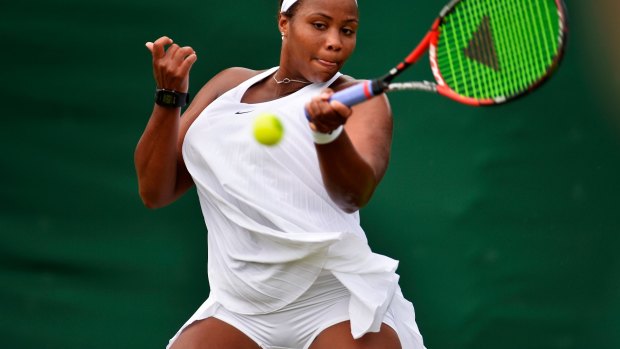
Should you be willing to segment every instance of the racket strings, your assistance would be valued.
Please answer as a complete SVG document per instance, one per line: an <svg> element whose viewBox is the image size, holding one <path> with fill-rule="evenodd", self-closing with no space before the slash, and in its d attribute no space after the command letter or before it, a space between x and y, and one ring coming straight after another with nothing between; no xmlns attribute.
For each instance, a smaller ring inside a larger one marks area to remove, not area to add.
<svg viewBox="0 0 620 349"><path fill-rule="evenodd" d="M437 65L444 81L454 91L465 96L480 99L508 97L519 94L541 80L553 66L560 48L561 25L555 0L471 0L459 2L456 6L444 19L440 29L440 35L436 53Z"/></svg>

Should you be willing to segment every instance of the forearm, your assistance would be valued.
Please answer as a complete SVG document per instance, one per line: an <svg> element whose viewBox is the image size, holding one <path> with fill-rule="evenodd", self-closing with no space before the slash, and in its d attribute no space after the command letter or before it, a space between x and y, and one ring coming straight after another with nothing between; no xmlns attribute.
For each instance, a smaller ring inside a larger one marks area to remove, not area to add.
<svg viewBox="0 0 620 349"><path fill-rule="evenodd" d="M180 108L166 108L156 105L143 134L138 143L134 155L134 161L138 179L140 195L145 205L149 207L158 207L166 205L174 199L177 183L178 152L177 148L180 112Z"/></svg>
<svg viewBox="0 0 620 349"><path fill-rule="evenodd" d="M316 146L322 177L326 188L331 199L344 211L350 213L357 211L368 203L379 181L378 174L376 174L372 167L360 154L355 148L346 132L343 132L337 139L330 143Z"/></svg>

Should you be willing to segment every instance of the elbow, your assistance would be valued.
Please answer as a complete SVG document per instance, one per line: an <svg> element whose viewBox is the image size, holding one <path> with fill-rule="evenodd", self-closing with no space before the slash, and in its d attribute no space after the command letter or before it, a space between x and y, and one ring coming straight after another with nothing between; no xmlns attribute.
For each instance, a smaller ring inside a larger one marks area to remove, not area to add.
<svg viewBox="0 0 620 349"><path fill-rule="evenodd" d="M328 191L330 197L339 208L346 213L349 214L355 213L367 205L374 191L374 186L358 192L337 193L337 192Z"/></svg>
<svg viewBox="0 0 620 349"><path fill-rule="evenodd" d="M348 214L352 214L360 210L363 206L351 205L339 205L340 209L346 213Z"/></svg>
<svg viewBox="0 0 620 349"><path fill-rule="evenodd" d="M349 214L355 213L365 206L368 202L368 200L363 200L359 199L357 200L352 199L350 200L345 200L337 202L336 202L339 208L346 213Z"/></svg>
<svg viewBox="0 0 620 349"><path fill-rule="evenodd" d="M348 214L357 212L368 204L379 182L378 178L369 166L357 171L342 170L331 176L323 176L325 187L330 198L341 210Z"/></svg>
<svg viewBox="0 0 620 349"><path fill-rule="evenodd" d="M169 204L168 203L161 194L155 191L148 191L141 188L139 192L143 205L147 208L153 210L164 207Z"/></svg>
<svg viewBox="0 0 620 349"><path fill-rule="evenodd" d="M163 181L159 178L143 175L142 176L138 175L138 190L139 196L144 206L149 209L156 209L164 207L173 202L175 197L175 188L168 183Z"/></svg>
<svg viewBox="0 0 620 349"><path fill-rule="evenodd" d="M144 206L145 207L149 209L154 210L162 207L162 205L155 200L153 200L147 196L141 195L140 195L142 202Z"/></svg>
<svg viewBox="0 0 620 349"><path fill-rule="evenodd" d="M162 207L162 205L159 205L157 202L149 200L143 197L142 198L142 202L144 206L145 207L149 209L154 210Z"/></svg>

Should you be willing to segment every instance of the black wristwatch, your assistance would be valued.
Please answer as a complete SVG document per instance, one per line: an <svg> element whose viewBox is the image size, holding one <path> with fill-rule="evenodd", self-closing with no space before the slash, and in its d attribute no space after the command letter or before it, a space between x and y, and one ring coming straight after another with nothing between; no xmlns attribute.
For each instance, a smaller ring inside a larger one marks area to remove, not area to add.
<svg viewBox="0 0 620 349"><path fill-rule="evenodd" d="M161 106L171 108L175 108L182 107L186 106L189 102L189 93L182 93L174 90L162 89L157 88L155 96L155 103Z"/></svg>

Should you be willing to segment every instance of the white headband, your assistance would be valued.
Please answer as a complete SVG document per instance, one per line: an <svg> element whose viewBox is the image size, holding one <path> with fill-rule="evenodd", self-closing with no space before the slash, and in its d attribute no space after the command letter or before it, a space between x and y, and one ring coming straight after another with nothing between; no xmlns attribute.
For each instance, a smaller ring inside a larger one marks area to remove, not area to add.
<svg viewBox="0 0 620 349"><path fill-rule="evenodd" d="M281 7L281 13L283 13L287 11L292 5L298 1L299 0L284 0Z"/></svg>
<svg viewBox="0 0 620 349"><path fill-rule="evenodd" d="M284 0L281 7L281 13L283 13L287 11L290 7L298 1L299 0ZM357 0L355 0L356 2L357 5Z"/></svg>

